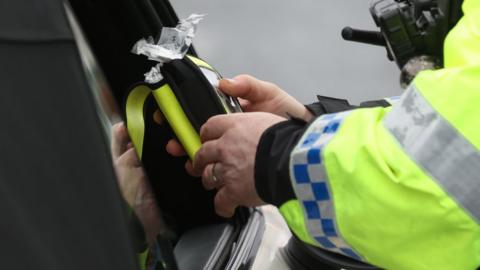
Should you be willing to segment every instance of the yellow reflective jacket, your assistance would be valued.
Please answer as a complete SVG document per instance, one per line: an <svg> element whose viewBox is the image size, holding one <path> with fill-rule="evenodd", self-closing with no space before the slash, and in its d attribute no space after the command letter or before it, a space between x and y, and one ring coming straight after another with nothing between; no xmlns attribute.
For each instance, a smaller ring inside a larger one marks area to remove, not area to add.
<svg viewBox="0 0 480 270"><path fill-rule="evenodd" d="M388 269L475 269L480 266L480 34L480 0L466 0L463 6L464 16L446 38L444 46L444 69L419 73L409 88L392 107L356 109L340 113L323 115L311 123L291 152L289 163L289 174L295 198L280 205L280 210L293 232L304 242Z"/></svg>

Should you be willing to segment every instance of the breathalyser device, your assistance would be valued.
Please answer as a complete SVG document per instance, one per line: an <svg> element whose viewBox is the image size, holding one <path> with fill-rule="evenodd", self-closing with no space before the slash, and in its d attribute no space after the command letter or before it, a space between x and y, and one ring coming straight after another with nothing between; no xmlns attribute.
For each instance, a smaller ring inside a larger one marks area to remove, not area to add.
<svg viewBox="0 0 480 270"><path fill-rule="evenodd" d="M155 84L143 83L134 86L127 97L126 108L127 127L140 159L142 154L144 132L145 126L143 116L143 106L148 96L152 95L165 118L192 161L201 144L199 133L201 126L212 116L223 114L242 112L238 99L227 95L219 90L218 85L221 75L210 65L201 59L188 55L182 59L173 60L161 66L162 80Z"/></svg>

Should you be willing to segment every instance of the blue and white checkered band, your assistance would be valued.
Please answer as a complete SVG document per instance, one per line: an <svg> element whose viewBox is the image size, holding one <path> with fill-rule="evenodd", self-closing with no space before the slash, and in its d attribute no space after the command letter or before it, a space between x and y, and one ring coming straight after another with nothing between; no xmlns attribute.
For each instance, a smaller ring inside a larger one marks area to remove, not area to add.
<svg viewBox="0 0 480 270"><path fill-rule="evenodd" d="M323 152L326 146L331 140L339 129L344 119L350 112L349 111L340 113L324 115L311 124L293 151L290 158L290 173L294 190L298 199L304 210L304 216L310 236L323 248L358 260L363 260L346 242L342 237L336 224L332 194L329 186L328 179L323 160Z"/></svg>

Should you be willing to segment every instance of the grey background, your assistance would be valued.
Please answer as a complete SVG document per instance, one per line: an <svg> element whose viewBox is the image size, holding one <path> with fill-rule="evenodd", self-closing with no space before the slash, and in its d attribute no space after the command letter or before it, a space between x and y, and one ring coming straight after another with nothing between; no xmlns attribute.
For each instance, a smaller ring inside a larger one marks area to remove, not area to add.
<svg viewBox="0 0 480 270"><path fill-rule="evenodd" d="M376 29L369 12L369 0L245 0L172 0L172 4L182 19L192 13L207 13L207 17L199 26L194 43L199 54L226 77L230 77L244 73L250 74L264 80L272 81L305 104L314 101L316 94L345 98L356 104L362 101L397 95L402 92L398 82L399 71L395 64L386 58L385 48L343 41L340 32L344 26L365 29Z"/></svg>

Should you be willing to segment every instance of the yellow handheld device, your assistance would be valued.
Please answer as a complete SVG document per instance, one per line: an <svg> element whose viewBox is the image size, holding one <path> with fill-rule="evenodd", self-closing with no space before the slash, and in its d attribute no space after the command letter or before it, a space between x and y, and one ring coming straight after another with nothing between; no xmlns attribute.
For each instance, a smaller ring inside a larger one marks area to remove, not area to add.
<svg viewBox="0 0 480 270"><path fill-rule="evenodd" d="M163 65L162 70L163 80L156 84L138 84L130 92L127 99L126 108L127 127L138 154L140 158L142 154L144 131L145 127L143 117L143 105L150 94L154 97L161 111L190 158L193 160L195 154L201 146L199 131L202 125L212 116L220 114L242 112L237 99L229 96L220 91L217 86L221 77L219 73L203 60L188 55L184 59L172 61Z"/></svg>

